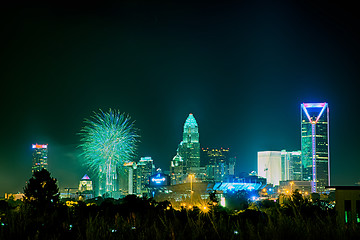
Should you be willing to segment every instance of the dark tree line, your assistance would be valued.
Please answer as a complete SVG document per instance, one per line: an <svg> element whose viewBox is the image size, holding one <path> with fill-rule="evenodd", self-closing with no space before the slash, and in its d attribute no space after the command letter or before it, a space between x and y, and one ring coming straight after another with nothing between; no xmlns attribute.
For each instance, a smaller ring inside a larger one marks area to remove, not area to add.
<svg viewBox="0 0 360 240"><path fill-rule="evenodd" d="M248 240L257 239L267 240L280 239L327 239L360 239L360 226L341 226L337 224L335 212L323 202L316 200L312 202L296 191L294 193L286 204L280 206L277 202L267 200L252 203L248 201L248 193L244 191L236 192L226 195L230 209L219 206L215 191L211 193L208 203L210 211L204 213L200 208L174 210L169 201L157 202L151 199L129 195L122 199L102 198L97 198L86 201L79 201L70 208L60 201L56 179L52 178L48 171L43 170L35 173L24 188L25 195L24 201L17 205L13 205L8 201L0 201L0 239L102 239L244 239ZM240 211L231 210L232 207Z"/></svg>

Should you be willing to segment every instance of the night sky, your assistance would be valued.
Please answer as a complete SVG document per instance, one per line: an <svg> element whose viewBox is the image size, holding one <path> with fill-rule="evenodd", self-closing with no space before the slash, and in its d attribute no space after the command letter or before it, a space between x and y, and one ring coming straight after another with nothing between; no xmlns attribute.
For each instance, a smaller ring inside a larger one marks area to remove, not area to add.
<svg viewBox="0 0 360 240"><path fill-rule="evenodd" d="M147 1L123 1L115 3L67 5L63 3L47 5L3 5L0 10L1 44L1 86L0 103L1 107L0 158L0 198L6 192L22 191L26 181L31 177L31 143L49 143L48 170L58 179L60 188L77 186L80 179L87 171L80 163L78 155L80 151L77 147L80 138L77 134L83 125L84 118L88 118L97 110L117 109L130 115L140 130L141 142L138 147L138 156L152 156L157 167L167 171L182 136L183 125L189 113L193 113L198 123L201 147L229 147L232 155L238 157L237 172L248 172L257 168L257 151L270 150L300 150L300 104L304 102L328 102L330 111L331 185L352 185L360 180L359 138L360 134L359 112L360 46L360 28L359 9L355 6L323 1L236 1L219 4L221 1L206 2L166 1L154 3Z"/></svg>

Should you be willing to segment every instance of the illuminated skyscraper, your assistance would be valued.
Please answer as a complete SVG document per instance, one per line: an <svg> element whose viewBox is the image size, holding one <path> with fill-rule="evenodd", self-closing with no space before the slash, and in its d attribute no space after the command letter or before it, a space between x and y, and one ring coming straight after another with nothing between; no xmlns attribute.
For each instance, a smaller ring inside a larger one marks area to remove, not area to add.
<svg viewBox="0 0 360 240"><path fill-rule="evenodd" d="M303 170L303 180L312 181L312 192L321 192L325 190L325 186L329 186L330 184L329 137L329 126L328 122L329 118L329 109L327 103L303 103L301 106L301 146Z"/></svg>
<svg viewBox="0 0 360 240"><path fill-rule="evenodd" d="M47 169L47 165L48 165L47 161L48 149L48 145L46 144L32 144L33 153L32 154L32 171L34 174L34 171L39 171L43 169Z"/></svg>
<svg viewBox="0 0 360 240"><path fill-rule="evenodd" d="M184 125L183 137L183 141L179 144L178 152L181 157L185 163L187 173L195 173L199 171L200 167L200 147L199 138L198 125L193 115L193 114L190 113Z"/></svg>

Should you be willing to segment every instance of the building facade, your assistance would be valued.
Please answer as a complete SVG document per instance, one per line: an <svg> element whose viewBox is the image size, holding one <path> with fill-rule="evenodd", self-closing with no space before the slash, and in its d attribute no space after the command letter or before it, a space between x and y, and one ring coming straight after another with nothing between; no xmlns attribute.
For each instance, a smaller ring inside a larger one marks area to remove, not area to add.
<svg viewBox="0 0 360 240"><path fill-rule="evenodd" d="M210 181L221 182L226 181L235 175L235 166L236 158L229 158L229 148L201 148L201 158L205 165L206 173L206 180Z"/></svg>
<svg viewBox="0 0 360 240"><path fill-rule="evenodd" d="M155 166L151 157L141 157L140 161L137 164L136 173L137 177L136 186L136 194L140 196L148 195L150 192L149 193L150 176L151 176L156 173L155 172Z"/></svg>
<svg viewBox="0 0 360 240"><path fill-rule="evenodd" d="M177 156L174 156L173 160L171 161L170 170L171 185L174 185L184 183L185 178L186 174L186 170L185 165L183 160L179 154L175 155Z"/></svg>
<svg viewBox="0 0 360 240"><path fill-rule="evenodd" d="M303 177L302 176L302 168L301 155L301 151L290 151L282 150L281 153L281 181L285 181L289 180L294 181L301 181Z"/></svg>
<svg viewBox="0 0 360 240"><path fill-rule="evenodd" d="M79 190L80 192L89 191L93 191L93 186L92 182L90 178L86 173L80 181L79 186Z"/></svg>
<svg viewBox="0 0 360 240"><path fill-rule="evenodd" d="M338 223L344 224L360 224L360 186L333 186L335 187L329 187L329 189L335 188L335 200L336 204L335 207L337 214L337 219Z"/></svg>
<svg viewBox="0 0 360 240"><path fill-rule="evenodd" d="M330 185L330 170L329 147L329 109L327 103L303 103L301 106L301 136L302 168L303 180L308 181L312 181L312 192L321 192L325 191L325 187Z"/></svg>
<svg viewBox="0 0 360 240"><path fill-rule="evenodd" d="M48 164L47 160L48 156L48 144L32 144L32 150L33 148L32 157L32 173L36 172L34 171L39 171L43 169L47 169Z"/></svg>
<svg viewBox="0 0 360 240"><path fill-rule="evenodd" d="M302 172L301 151L290 151L282 150L280 151L268 151L258 152L258 176L266 178L268 183L276 185L280 185L280 181L302 181Z"/></svg>
<svg viewBox="0 0 360 240"><path fill-rule="evenodd" d="M279 183L282 179L281 178L281 151L260 151L262 152L258 152L258 176L266 179L268 184L279 185Z"/></svg>
<svg viewBox="0 0 360 240"><path fill-rule="evenodd" d="M140 196L145 196L149 195L150 191L149 185L150 185L149 179L155 172L155 166L151 157L143 157L137 162L129 162L124 164L124 173L123 182L121 185L121 191L123 195L133 194Z"/></svg>
<svg viewBox="0 0 360 240"><path fill-rule="evenodd" d="M78 191L78 195L79 199L84 200L94 198L93 184L91 179L90 178L86 173L80 181Z"/></svg>

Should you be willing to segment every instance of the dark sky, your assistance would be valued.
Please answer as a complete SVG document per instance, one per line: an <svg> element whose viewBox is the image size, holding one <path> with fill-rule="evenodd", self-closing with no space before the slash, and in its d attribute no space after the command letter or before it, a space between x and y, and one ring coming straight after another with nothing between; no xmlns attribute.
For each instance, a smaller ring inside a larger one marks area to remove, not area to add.
<svg viewBox="0 0 360 240"><path fill-rule="evenodd" d="M201 147L228 147L238 160L238 171L249 171L257 169L257 150L300 150L300 103L305 102L329 102L330 112L331 185L352 185L360 179L359 139L360 134L358 88L360 73L360 30L359 9L355 6L323 1L225 1L194 2L176 1L153 2L136 0L119 2L88 5L51 4L47 5L7 5L0 8L1 46L1 82L0 193L21 191L31 174L31 143L49 143L49 171L59 180L60 188L77 186L79 179L87 172L79 163L77 146L79 142L78 133L83 125L83 120L99 109L114 108L131 115L140 131L139 156L152 156L157 167L167 170L182 137L182 127L189 113L193 113L199 125Z"/></svg>

